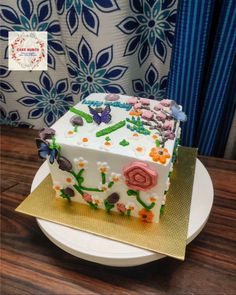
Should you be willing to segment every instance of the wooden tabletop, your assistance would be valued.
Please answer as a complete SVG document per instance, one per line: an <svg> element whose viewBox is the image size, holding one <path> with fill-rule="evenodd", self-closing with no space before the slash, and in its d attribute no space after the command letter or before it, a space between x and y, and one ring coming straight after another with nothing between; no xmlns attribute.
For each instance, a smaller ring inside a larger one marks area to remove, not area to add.
<svg viewBox="0 0 236 295"><path fill-rule="evenodd" d="M38 133L34 130L30 130L10 127L2 127L1 132L1 257L1 294L61 294L65 295L76 294L169 294L177 295L181 294L197 294L201 295L216 294L236 294L236 266L235 262L236 252L236 162L217 158L199 157L208 170L213 182L215 192L214 205L208 223L196 239L187 246L186 260L182 262L171 258L166 258L141 266L129 268L120 268L108 267L85 261L75 257L63 251L48 240L38 227L35 218L15 212L14 210L29 193L32 181L36 172L42 163L38 158L34 139Z"/></svg>

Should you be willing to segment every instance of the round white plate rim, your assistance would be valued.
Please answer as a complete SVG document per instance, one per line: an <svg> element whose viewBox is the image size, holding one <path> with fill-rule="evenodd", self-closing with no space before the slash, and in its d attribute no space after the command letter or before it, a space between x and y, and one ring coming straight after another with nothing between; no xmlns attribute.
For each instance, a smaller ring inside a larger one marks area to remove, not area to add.
<svg viewBox="0 0 236 295"><path fill-rule="evenodd" d="M52 242L65 251L77 257L102 264L114 266L133 266L145 263L166 257L162 254L153 252L106 238L102 237L86 232L74 229L58 224L38 218L37 219L39 226L43 232ZM190 214L187 243L190 243L202 230L206 223L212 207L214 193L211 179L206 169L201 162L197 158L196 165L196 171L194 179L193 195L190 212ZM49 173L49 169L46 160L36 173L32 185L31 190L32 192Z"/></svg>

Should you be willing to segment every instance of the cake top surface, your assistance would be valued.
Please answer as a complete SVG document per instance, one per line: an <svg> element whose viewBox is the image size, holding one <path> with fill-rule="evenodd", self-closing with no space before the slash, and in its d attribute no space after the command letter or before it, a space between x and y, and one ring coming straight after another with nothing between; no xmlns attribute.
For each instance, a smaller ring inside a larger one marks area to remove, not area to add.
<svg viewBox="0 0 236 295"><path fill-rule="evenodd" d="M127 156L158 164L165 165L170 161L174 148L175 140L178 135L179 123L174 112L181 114L181 107L177 105L172 101L167 99L160 101L156 101L123 95L100 93L95 93L90 95L85 99L77 104L51 127L56 131L55 136L57 144L74 146Z"/></svg>

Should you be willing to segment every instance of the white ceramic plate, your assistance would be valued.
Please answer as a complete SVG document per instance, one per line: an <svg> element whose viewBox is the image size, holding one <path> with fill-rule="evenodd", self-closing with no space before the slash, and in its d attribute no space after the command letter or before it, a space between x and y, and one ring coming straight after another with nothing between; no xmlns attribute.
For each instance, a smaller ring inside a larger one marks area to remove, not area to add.
<svg viewBox="0 0 236 295"><path fill-rule="evenodd" d="M106 265L121 267L134 266L143 264L166 257L164 255L156 253L136 247L112 240L74 229L41 219L37 219L39 226L43 232L52 242L65 251L73 255L86 260ZM212 207L214 193L211 179L207 171L201 162L197 159L194 181L188 233L187 243L190 243L200 232L206 223ZM37 172L32 184L31 191L35 189L49 173L49 169L46 162L44 163Z"/></svg>

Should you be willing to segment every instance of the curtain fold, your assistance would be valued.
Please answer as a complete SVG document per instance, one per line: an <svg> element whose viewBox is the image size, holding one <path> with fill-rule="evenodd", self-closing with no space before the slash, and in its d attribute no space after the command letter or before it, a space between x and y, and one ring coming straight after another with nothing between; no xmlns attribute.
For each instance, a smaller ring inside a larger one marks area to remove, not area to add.
<svg viewBox="0 0 236 295"><path fill-rule="evenodd" d="M229 90L232 86L233 76L235 72L236 28L236 2L232 0L222 1L221 2L208 0L196 1L180 0L178 7L178 18L176 26L176 34L172 57L168 83L167 96L172 99L176 99L183 107L189 117L188 123L183 126L183 145L194 146L198 146L200 154L206 155L223 156L223 152L229 132L235 108L235 95L229 95Z"/></svg>
<svg viewBox="0 0 236 295"><path fill-rule="evenodd" d="M217 139L222 137L222 141L224 141L224 134L228 134L230 129L235 107L235 96L234 98L229 95L228 91L231 86L231 81L232 77L235 73L235 65L236 41L236 2L233 0L228 0L223 2L216 34L215 42L214 43L211 58L210 69L208 75L208 83L205 96L199 128L199 151L207 155L217 154ZM227 107L230 107L227 112L226 109Z"/></svg>

